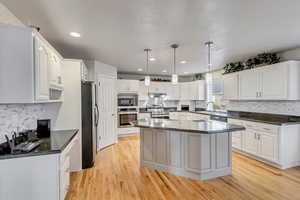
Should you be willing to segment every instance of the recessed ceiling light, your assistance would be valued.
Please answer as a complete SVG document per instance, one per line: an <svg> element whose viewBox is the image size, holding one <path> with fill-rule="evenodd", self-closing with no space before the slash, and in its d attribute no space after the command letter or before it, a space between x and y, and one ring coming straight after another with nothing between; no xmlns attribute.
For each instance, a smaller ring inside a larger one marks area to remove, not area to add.
<svg viewBox="0 0 300 200"><path fill-rule="evenodd" d="M155 61L156 59L157 58L152 58L154 57L148 59L151 61Z"/></svg>
<svg viewBox="0 0 300 200"><path fill-rule="evenodd" d="M167 73L167 70L164 70L161 72L166 73Z"/></svg>
<svg viewBox="0 0 300 200"><path fill-rule="evenodd" d="M184 60L183 60L179 62L182 64L186 64L188 62Z"/></svg>
<svg viewBox="0 0 300 200"><path fill-rule="evenodd" d="M138 68L137 71L143 71L143 69L142 68Z"/></svg>
<svg viewBox="0 0 300 200"><path fill-rule="evenodd" d="M77 32L70 32L70 36L78 38L81 37L81 34Z"/></svg>

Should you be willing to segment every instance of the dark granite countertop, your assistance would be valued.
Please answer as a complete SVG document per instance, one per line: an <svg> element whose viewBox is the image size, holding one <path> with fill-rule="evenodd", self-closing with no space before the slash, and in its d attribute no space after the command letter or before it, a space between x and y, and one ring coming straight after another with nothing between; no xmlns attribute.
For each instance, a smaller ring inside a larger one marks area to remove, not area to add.
<svg viewBox="0 0 300 200"><path fill-rule="evenodd" d="M278 114L260 113L249 112L235 111L222 112L218 111L210 111L201 110L197 111L186 111L184 112L189 112L199 114L209 115L218 116L234 119L257 122L261 123L265 123L269 124L278 125L299 124L300 122L300 116L280 115ZM179 112L183 112L181 111L176 111Z"/></svg>
<svg viewBox="0 0 300 200"><path fill-rule="evenodd" d="M40 139L41 145L36 148L32 151L27 153L16 153L12 154L6 151L1 151L0 149L0 160L4 159L8 159L24 157L35 156L45 155L52 154L61 153L65 148L68 145L78 132L78 130L62 130L60 131L52 131L51 134L50 138L44 138Z"/></svg>
<svg viewBox="0 0 300 200"><path fill-rule="evenodd" d="M197 121L178 120L160 119L143 119L137 121L133 123L136 127L145 128L163 129L168 130L182 131L189 132L204 134L212 134L228 132L232 132L236 131L245 130L244 126L235 125L217 121L210 120L208 121L201 120Z"/></svg>

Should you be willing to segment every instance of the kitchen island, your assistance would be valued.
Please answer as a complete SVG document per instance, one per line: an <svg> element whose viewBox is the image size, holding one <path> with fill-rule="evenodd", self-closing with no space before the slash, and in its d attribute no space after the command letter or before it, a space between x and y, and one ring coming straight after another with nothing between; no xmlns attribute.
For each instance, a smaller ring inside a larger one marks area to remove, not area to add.
<svg viewBox="0 0 300 200"><path fill-rule="evenodd" d="M232 154L231 141L232 137L231 132L244 130L244 127L227 123L209 120L194 121L159 119L143 119L135 122L134 126L141 128L140 135L141 135L140 148L140 166L142 167L164 171L180 176L201 180L205 180L231 174L232 170Z"/></svg>

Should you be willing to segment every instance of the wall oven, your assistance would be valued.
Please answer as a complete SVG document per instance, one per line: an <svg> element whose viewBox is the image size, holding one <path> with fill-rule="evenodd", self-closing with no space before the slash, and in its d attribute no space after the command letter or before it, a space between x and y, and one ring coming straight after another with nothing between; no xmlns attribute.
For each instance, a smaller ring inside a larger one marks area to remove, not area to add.
<svg viewBox="0 0 300 200"><path fill-rule="evenodd" d="M138 105L138 96L136 95L127 95L121 94L119 95L118 96L118 106L121 107L136 106Z"/></svg>
<svg viewBox="0 0 300 200"><path fill-rule="evenodd" d="M137 121L138 115L137 107L134 108L119 108L118 115L118 126L119 128L123 128L134 127L131 124L131 122Z"/></svg>

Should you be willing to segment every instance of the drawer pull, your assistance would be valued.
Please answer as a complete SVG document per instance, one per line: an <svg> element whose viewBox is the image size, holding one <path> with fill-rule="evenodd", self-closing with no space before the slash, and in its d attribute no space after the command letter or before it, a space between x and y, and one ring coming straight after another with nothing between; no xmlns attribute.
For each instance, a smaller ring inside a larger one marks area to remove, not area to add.
<svg viewBox="0 0 300 200"><path fill-rule="evenodd" d="M272 129L266 128L262 128L265 130L271 131L270 130Z"/></svg>

